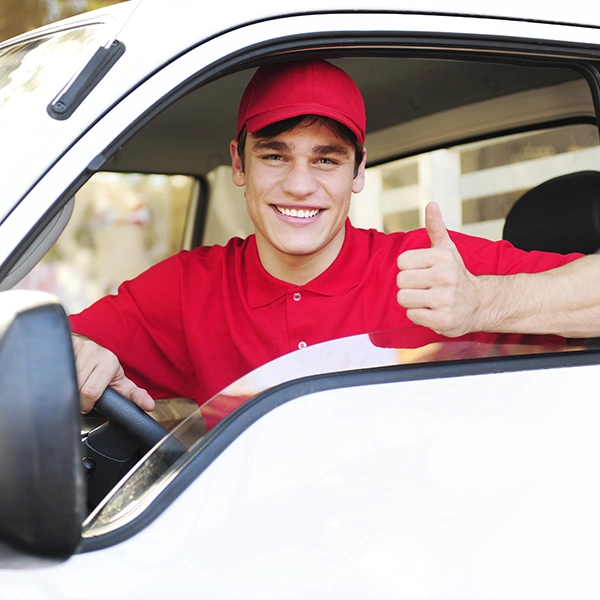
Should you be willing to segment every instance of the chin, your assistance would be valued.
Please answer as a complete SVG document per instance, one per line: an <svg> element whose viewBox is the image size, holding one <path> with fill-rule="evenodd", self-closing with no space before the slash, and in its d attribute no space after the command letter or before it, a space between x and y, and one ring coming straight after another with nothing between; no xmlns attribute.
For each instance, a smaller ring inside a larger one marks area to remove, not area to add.
<svg viewBox="0 0 600 600"><path fill-rule="evenodd" d="M323 248L319 247L300 245L294 245L281 248L281 251L289 256L302 257L308 257L316 254Z"/></svg>

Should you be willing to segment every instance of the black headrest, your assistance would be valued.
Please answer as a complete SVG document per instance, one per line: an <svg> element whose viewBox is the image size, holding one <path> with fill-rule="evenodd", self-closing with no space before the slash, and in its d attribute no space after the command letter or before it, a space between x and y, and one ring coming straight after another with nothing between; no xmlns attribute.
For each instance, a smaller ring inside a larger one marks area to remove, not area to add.
<svg viewBox="0 0 600 600"><path fill-rule="evenodd" d="M600 249L600 172L592 171L582 171L551 179L528 191L514 204L506 218L503 233L503 239L507 240L517 247L526 250L541 250L561 253L578 252L591 255Z"/></svg>

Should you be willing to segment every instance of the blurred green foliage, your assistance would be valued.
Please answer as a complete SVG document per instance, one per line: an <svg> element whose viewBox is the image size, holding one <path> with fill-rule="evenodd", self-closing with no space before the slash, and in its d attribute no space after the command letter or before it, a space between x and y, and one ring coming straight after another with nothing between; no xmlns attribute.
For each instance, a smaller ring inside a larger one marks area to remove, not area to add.
<svg viewBox="0 0 600 600"><path fill-rule="evenodd" d="M125 0L0 0L0 42L19 34L58 20L64 18L120 2Z"/></svg>

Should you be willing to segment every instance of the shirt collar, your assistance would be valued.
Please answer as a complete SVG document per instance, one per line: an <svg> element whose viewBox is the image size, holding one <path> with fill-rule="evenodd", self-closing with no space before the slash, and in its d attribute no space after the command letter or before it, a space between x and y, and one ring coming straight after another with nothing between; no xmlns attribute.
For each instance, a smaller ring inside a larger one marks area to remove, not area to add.
<svg viewBox="0 0 600 600"><path fill-rule="evenodd" d="M365 272L369 258L369 244L368 237L352 226L348 218L345 224L345 236L342 248L336 259L324 272L303 286L299 286L282 281L270 275L264 268L259 258L256 242L254 235L249 236L244 255L247 296L249 304L253 309L273 303L290 291L306 291L325 296L333 296L341 294L355 287L360 281L362 276Z"/></svg>

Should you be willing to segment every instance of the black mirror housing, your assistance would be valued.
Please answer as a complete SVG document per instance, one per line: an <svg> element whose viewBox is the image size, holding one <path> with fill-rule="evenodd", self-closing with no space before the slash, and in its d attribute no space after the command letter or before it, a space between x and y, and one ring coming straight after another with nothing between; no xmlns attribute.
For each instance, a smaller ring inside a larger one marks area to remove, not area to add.
<svg viewBox="0 0 600 600"><path fill-rule="evenodd" d="M25 554L43 557L66 557L74 552L80 541L85 508L85 493L81 455L79 397L70 328L65 312L56 298L43 292L23 291L7 291L0 295L0 541Z"/></svg>

